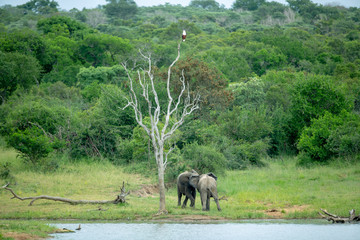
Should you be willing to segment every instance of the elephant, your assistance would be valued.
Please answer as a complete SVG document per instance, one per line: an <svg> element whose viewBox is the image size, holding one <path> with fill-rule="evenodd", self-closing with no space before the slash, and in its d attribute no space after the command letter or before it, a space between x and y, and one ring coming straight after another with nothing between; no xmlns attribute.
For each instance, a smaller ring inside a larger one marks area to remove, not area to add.
<svg viewBox="0 0 360 240"><path fill-rule="evenodd" d="M209 211L210 209L210 197L213 197L217 205L218 212L219 211L221 211L217 190L217 179L216 175L210 172L210 173L200 175L196 173L191 174L189 182L190 185L197 189L200 194L201 199L202 209L204 211Z"/></svg>
<svg viewBox="0 0 360 240"><path fill-rule="evenodd" d="M189 184L189 179L192 174L199 174L194 170L191 171L187 171L180 174L177 179L178 202L178 206L182 205L181 204L181 201L182 195L185 195L185 199L183 203L182 208L185 208L188 200L189 198L191 202L190 205L190 207L195 207L196 190L194 187Z"/></svg>

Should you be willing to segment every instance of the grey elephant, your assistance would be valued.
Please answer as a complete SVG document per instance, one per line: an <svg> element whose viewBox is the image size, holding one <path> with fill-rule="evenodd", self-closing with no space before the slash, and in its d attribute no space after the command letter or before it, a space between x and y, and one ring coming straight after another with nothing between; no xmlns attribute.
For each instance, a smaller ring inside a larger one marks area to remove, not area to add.
<svg viewBox="0 0 360 240"><path fill-rule="evenodd" d="M178 201L178 206L182 205L181 204L181 199L183 195L185 195L185 199L183 203L182 208L185 208L187 203L188 199L190 199L190 207L195 207L196 189L188 183L191 175L194 174L199 174L194 170L191 171L187 171L180 174L177 179L177 183Z"/></svg>
<svg viewBox="0 0 360 240"><path fill-rule="evenodd" d="M216 175L210 172L210 173L200 175L196 173L191 174L189 182L190 185L197 189L200 194L201 199L202 209L204 211L209 211L210 209L210 197L213 197L217 205L218 212L219 211L221 211L217 190L217 179Z"/></svg>

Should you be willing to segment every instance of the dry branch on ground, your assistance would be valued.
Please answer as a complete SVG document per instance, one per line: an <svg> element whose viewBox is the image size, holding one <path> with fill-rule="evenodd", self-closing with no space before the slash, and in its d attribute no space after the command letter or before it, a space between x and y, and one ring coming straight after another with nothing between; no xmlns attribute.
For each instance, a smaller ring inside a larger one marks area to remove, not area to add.
<svg viewBox="0 0 360 240"><path fill-rule="evenodd" d="M334 223L340 223L355 222L359 222L360 220L360 215L356 216L355 214L355 210L353 209L349 211L349 217L340 217L334 214L332 214L323 209L320 210L325 214L319 213L321 216L329 221L331 221Z"/></svg>
<svg viewBox="0 0 360 240"><path fill-rule="evenodd" d="M10 185L8 184L5 185L1 188L11 192L13 196L12 199L18 199L22 201L27 200L32 200L29 204L30 207L36 200L42 199L55 201L59 201L75 205L78 204L112 204L125 203L126 201L125 197L131 193L125 191L124 181L122 186L120 194L116 196L116 199L112 200L75 200L66 198L43 195L32 197L21 197L15 193L12 189L8 187Z"/></svg>

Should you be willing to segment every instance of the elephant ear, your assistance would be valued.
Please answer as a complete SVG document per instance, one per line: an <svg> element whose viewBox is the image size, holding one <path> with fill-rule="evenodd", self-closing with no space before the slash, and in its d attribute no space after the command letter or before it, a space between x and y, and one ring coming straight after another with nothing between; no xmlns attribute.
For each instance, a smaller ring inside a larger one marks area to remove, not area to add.
<svg viewBox="0 0 360 240"><path fill-rule="evenodd" d="M207 174L207 175L213 178L217 181L217 176L211 172L210 172L208 173Z"/></svg>
<svg viewBox="0 0 360 240"><path fill-rule="evenodd" d="M200 174L194 173L190 176L189 181L189 183L192 187L197 188L197 187L199 180L200 176L198 175Z"/></svg>

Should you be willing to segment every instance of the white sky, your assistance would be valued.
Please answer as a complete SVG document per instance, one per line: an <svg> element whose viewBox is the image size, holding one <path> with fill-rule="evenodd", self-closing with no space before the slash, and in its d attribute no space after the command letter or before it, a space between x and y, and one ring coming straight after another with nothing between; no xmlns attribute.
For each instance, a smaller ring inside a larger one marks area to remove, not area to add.
<svg viewBox="0 0 360 240"><path fill-rule="evenodd" d="M107 0L54 0L59 3L59 7L62 9L69 10L73 8L78 8L76 9L82 10L84 7L89 9L97 7L99 5L105 5ZM184 6L188 6L191 0L135 0L138 6L156 6L162 4L168 3L173 4L180 4ZM323 5L331 3L336 3L343 6L348 7L356 7L360 8L360 0L312 0L312 2L317 3L323 4ZM14 6L18 5L23 4L30 0L0 0L0 6L7 4L13 5ZM230 8L235 1L236 0L216 0L219 4L224 4L226 8ZM273 0L285 4L287 3L286 0Z"/></svg>

